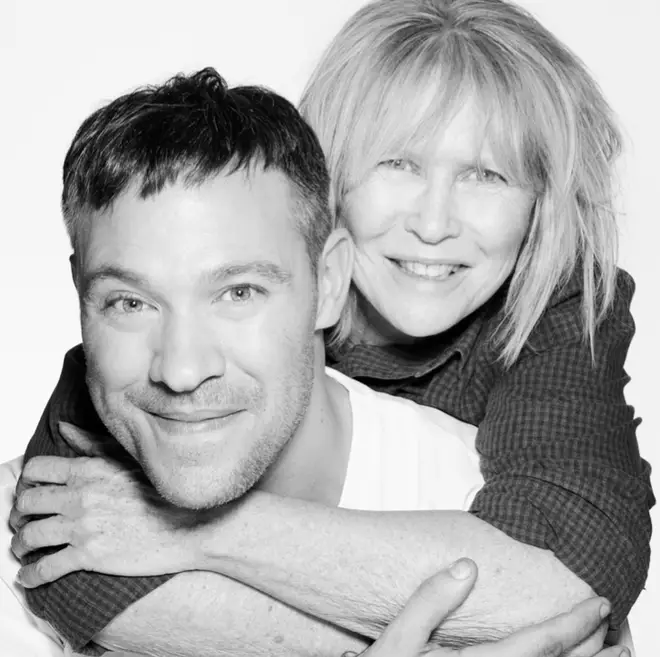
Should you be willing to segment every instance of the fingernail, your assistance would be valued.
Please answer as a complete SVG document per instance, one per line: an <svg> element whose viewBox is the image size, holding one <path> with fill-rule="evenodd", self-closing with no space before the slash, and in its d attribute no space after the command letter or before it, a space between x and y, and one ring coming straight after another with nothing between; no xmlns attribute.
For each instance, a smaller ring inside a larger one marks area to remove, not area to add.
<svg viewBox="0 0 660 657"><path fill-rule="evenodd" d="M600 615L601 619L603 619L607 617L610 613L611 609L609 602L605 602L601 605L600 610Z"/></svg>
<svg viewBox="0 0 660 657"><path fill-rule="evenodd" d="M627 648L623 648L619 654L619 656L617 657L630 657L630 653L628 649Z"/></svg>
<svg viewBox="0 0 660 657"><path fill-rule="evenodd" d="M466 579L470 576L471 572L471 568L469 562L464 559L459 559L449 569L451 574L453 578L460 580Z"/></svg>

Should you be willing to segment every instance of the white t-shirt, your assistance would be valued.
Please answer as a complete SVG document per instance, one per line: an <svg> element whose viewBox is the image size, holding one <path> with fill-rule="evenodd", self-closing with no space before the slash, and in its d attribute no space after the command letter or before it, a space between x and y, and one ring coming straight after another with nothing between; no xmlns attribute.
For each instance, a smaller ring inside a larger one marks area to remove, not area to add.
<svg viewBox="0 0 660 657"><path fill-rule="evenodd" d="M474 445L477 428L436 409L419 405L409 400L378 392L329 368L325 372L348 390L353 416L353 434L346 479L339 507L364 510L414 510L467 509L483 482L479 467L479 460Z"/></svg>

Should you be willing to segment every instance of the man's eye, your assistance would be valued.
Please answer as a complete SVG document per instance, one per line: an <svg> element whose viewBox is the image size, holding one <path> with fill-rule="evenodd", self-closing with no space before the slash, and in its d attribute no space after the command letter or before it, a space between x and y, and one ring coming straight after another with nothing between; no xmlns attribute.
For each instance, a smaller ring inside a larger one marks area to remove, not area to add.
<svg viewBox="0 0 660 657"><path fill-rule="evenodd" d="M134 314L139 313L144 310L146 304L141 300L137 298L124 296L110 299L106 302L104 309L108 309L121 314Z"/></svg>
<svg viewBox="0 0 660 657"><path fill-rule="evenodd" d="M233 286L222 293L220 297L220 300L238 304L241 304L253 301L259 292L254 286L245 284L247 285L239 285Z"/></svg>

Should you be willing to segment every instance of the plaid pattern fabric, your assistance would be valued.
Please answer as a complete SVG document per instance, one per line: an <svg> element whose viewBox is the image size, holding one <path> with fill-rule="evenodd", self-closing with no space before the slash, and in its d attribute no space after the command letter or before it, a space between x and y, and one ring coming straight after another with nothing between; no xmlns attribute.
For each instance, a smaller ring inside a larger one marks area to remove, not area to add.
<svg viewBox="0 0 660 657"><path fill-rule="evenodd" d="M376 389L440 409L462 420L479 426L476 443L485 484L471 506L472 513L519 541L553 551L559 560L613 604L612 627L619 627L644 586L649 567L651 526L649 510L655 502L650 481L650 465L640 457L635 431L639 421L623 396L628 377L623 367L635 326L629 310L635 283L627 273L619 269L615 304L595 336L595 365L581 332L581 271L554 298L514 366L507 370L499 363L490 339L501 318L504 291L453 332L411 348L356 345L332 364L344 373Z"/></svg>
<svg viewBox="0 0 660 657"><path fill-rule="evenodd" d="M357 345L332 365L375 388L441 409L479 427L477 442L486 483L470 511L519 541L549 549L570 569L613 603L612 626L621 624L644 585L649 566L651 525L649 511L654 502L650 484L650 466L640 458L635 433L638 422L622 391L628 380L623 364L635 329L629 309L635 285L627 274L620 271L617 296L612 312L598 330L595 347L596 363L592 366L590 352L582 341L580 325L581 288L577 278L556 296L517 363L507 372L498 364L489 339L498 321L503 295L496 296L478 313L442 336L411 348L380 348ZM95 655L104 651L90 640L123 610L172 577L119 577L77 571L55 582L26 592L32 611L52 624L79 652ZM57 421L62 419L92 431L105 431L93 408L85 384L85 357L80 344L66 355L61 377L26 451L26 459L38 454L75 456L58 432Z"/></svg>

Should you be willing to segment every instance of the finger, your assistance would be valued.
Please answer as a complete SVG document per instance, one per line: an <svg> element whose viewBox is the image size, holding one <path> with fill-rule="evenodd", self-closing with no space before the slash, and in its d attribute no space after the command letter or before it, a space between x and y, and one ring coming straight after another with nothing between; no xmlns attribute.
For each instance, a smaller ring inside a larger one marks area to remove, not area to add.
<svg viewBox="0 0 660 657"><path fill-rule="evenodd" d="M33 588L54 581L71 572L82 569L79 563L76 549L70 546L53 554L45 556L33 563L22 567L17 574L17 580L24 588Z"/></svg>
<svg viewBox="0 0 660 657"><path fill-rule="evenodd" d="M31 484L27 483L21 473L16 486L14 494L14 500L19 496L21 492L35 485L36 484Z"/></svg>
<svg viewBox="0 0 660 657"><path fill-rule="evenodd" d="M25 524L33 519L29 514L24 514L19 511L15 504L10 511L9 524L13 531L16 532L22 528Z"/></svg>
<svg viewBox="0 0 660 657"><path fill-rule="evenodd" d="M620 646L612 646L597 653L594 657L630 657L630 652L628 648Z"/></svg>
<svg viewBox="0 0 660 657"><path fill-rule="evenodd" d="M74 459L56 456L35 456L26 463L23 469L21 477L21 488L26 488L40 484L46 483L59 484L67 484L74 472L75 463L79 459Z"/></svg>
<svg viewBox="0 0 660 657"><path fill-rule="evenodd" d="M16 506L17 501L24 491L29 489L30 487L24 480L22 476L19 478L14 492L13 503L9 518L9 525L13 531L17 531L28 520L25 515L18 510Z"/></svg>
<svg viewBox="0 0 660 657"><path fill-rule="evenodd" d="M61 485L45 484L26 489L20 493L16 499L14 507L19 513L25 516L30 515L45 515L59 513L70 506L72 497L71 488Z"/></svg>
<svg viewBox="0 0 660 657"><path fill-rule="evenodd" d="M468 654L466 650L466 657L517 657L558 657L592 635L609 615L611 605L603 598L592 598L577 605L570 611L519 631L499 642L474 646Z"/></svg>
<svg viewBox="0 0 660 657"><path fill-rule="evenodd" d="M11 542L11 547L12 551L18 559L21 559L27 554L37 549L62 545L69 542L71 533L70 528L70 523L61 516L53 516L48 518L38 520L34 520L26 524L17 532L13 536Z"/></svg>
<svg viewBox="0 0 660 657"><path fill-rule="evenodd" d="M406 655L417 655L426 648L430 635L437 626L466 599L476 580L477 568L473 560L461 559L450 567L425 580L416 590L395 619L365 654L371 657L402 657Z"/></svg>
<svg viewBox="0 0 660 657"><path fill-rule="evenodd" d="M505 657L505 654L499 650L496 643L489 643L482 646L467 648L457 652L450 649L441 648L432 650L424 653L424 657L472 657L478 653L474 650L479 650L478 657ZM628 648L621 646L611 646L593 655L593 657L632 657ZM554 657L561 653L551 652L540 652L537 650L533 652L509 652L506 657ZM405 657L402 655L398 655L394 657Z"/></svg>
<svg viewBox="0 0 660 657"><path fill-rule="evenodd" d="M78 453L87 456L108 456L108 447L114 447L114 441L107 436L101 436L87 431L67 422L61 421L58 424L58 428L65 441Z"/></svg>

